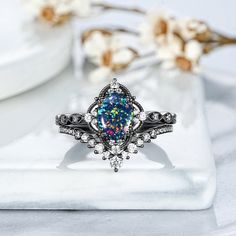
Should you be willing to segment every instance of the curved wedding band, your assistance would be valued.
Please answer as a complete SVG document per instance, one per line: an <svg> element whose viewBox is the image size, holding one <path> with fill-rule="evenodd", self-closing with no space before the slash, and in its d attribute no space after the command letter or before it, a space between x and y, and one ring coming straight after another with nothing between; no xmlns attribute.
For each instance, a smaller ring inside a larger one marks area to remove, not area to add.
<svg viewBox="0 0 236 236"><path fill-rule="evenodd" d="M151 139L155 139L158 135L173 131L173 126L176 122L176 114L168 112L149 111L145 112L140 104L135 99L126 87L118 83L115 78L111 83L101 90L99 96L95 98L95 102L89 107L87 113L62 114L56 115L56 123L59 127L59 132L62 133L74 136L75 138L83 143L87 143L89 148L95 148L94 153L103 155L103 160L109 159L111 167L117 172L121 166L124 159L129 159L131 153L137 153L139 148L143 147L145 143L151 142Z"/></svg>

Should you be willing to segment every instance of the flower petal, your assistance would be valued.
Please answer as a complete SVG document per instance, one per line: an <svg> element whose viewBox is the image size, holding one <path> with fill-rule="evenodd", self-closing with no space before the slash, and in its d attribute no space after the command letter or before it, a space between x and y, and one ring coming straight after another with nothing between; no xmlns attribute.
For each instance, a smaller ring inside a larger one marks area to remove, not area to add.
<svg viewBox="0 0 236 236"><path fill-rule="evenodd" d="M185 46L185 54L188 59L196 61L201 57L202 53L202 48L201 44L197 41L196 40L192 40L188 42Z"/></svg>
<svg viewBox="0 0 236 236"><path fill-rule="evenodd" d="M84 43L84 48L85 54L89 57L96 57L101 55L103 51L105 51L109 43L109 40L107 36L105 36L98 32L94 32Z"/></svg>
<svg viewBox="0 0 236 236"><path fill-rule="evenodd" d="M90 71L89 77L88 77L91 82L94 83L99 83L107 79L108 76L112 74L112 70L110 68L106 67L100 67L96 69L91 72Z"/></svg>
<svg viewBox="0 0 236 236"><path fill-rule="evenodd" d="M85 17L89 15L91 12L91 1L89 0L74 0L72 4L73 12L77 15L81 17Z"/></svg>
<svg viewBox="0 0 236 236"><path fill-rule="evenodd" d="M123 49L117 51L113 53L113 61L112 59L113 64L129 64L134 58L135 57L134 52L127 48L123 48Z"/></svg>

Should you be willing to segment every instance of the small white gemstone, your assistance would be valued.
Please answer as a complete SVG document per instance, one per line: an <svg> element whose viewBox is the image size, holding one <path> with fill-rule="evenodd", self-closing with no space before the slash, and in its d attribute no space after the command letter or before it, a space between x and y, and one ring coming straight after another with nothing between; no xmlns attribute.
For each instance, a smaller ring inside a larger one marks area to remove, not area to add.
<svg viewBox="0 0 236 236"><path fill-rule="evenodd" d="M77 130L77 132L76 130L74 135L76 139L78 139L82 136L81 135L80 131Z"/></svg>
<svg viewBox="0 0 236 236"><path fill-rule="evenodd" d="M117 80L113 80L110 85L110 86L112 89L116 89L119 88L119 83L118 85Z"/></svg>
<svg viewBox="0 0 236 236"><path fill-rule="evenodd" d="M111 152L107 151L103 153L103 155L106 159L109 158L110 154L110 153Z"/></svg>
<svg viewBox="0 0 236 236"><path fill-rule="evenodd" d="M161 133L164 133L165 131L164 127L163 129L162 127L160 130Z"/></svg>
<svg viewBox="0 0 236 236"><path fill-rule="evenodd" d="M149 133L145 133L143 136L143 138L144 142L148 142L150 139L150 134Z"/></svg>
<svg viewBox="0 0 236 236"><path fill-rule="evenodd" d="M138 138L137 141L137 146L139 147L143 145L144 143L144 141L140 138Z"/></svg>
<svg viewBox="0 0 236 236"><path fill-rule="evenodd" d="M81 136L81 140L84 142L88 142L89 134L85 133Z"/></svg>
<svg viewBox="0 0 236 236"><path fill-rule="evenodd" d="M121 93L123 91L119 88L117 88L116 91L117 93Z"/></svg>
<svg viewBox="0 0 236 236"><path fill-rule="evenodd" d="M159 113L153 113L152 118L155 120L159 120Z"/></svg>
<svg viewBox="0 0 236 236"><path fill-rule="evenodd" d="M68 117L65 115L61 115L59 119L61 120L59 121L63 124L66 124L68 120Z"/></svg>
<svg viewBox="0 0 236 236"><path fill-rule="evenodd" d="M124 151L122 153L122 158L126 158L128 155L128 153Z"/></svg>
<svg viewBox="0 0 236 236"><path fill-rule="evenodd" d="M71 116L72 122L72 123L76 123L78 120L78 116L77 115L73 115Z"/></svg>
<svg viewBox="0 0 236 236"><path fill-rule="evenodd" d="M146 120L146 113L144 112L140 112L139 117L140 120L142 121Z"/></svg>
<svg viewBox="0 0 236 236"><path fill-rule="evenodd" d="M84 118L87 123L91 122L92 118L92 115L90 113L86 113L84 117Z"/></svg>
<svg viewBox="0 0 236 236"><path fill-rule="evenodd" d="M93 110L92 113L92 114L95 118L97 115L97 110Z"/></svg>
<svg viewBox="0 0 236 236"><path fill-rule="evenodd" d="M117 146L112 146L111 150L113 154L118 154L120 151L120 147L116 145Z"/></svg>
<svg viewBox="0 0 236 236"><path fill-rule="evenodd" d="M156 136L156 132L157 131L153 130L151 132L151 137L155 137Z"/></svg>
<svg viewBox="0 0 236 236"><path fill-rule="evenodd" d="M97 124L97 119L93 119L91 123L95 125Z"/></svg>
<svg viewBox="0 0 236 236"><path fill-rule="evenodd" d="M131 143L128 145L128 150L130 153L134 153L137 149L137 146L135 144Z"/></svg>
<svg viewBox="0 0 236 236"><path fill-rule="evenodd" d="M122 166L123 162L123 160L119 158L116 156L110 159L110 164L113 169L114 167L114 171L116 168L116 171Z"/></svg>
<svg viewBox="0 0 236 236"><path fill-rule="evenodd" d="M68 134L74 135L72 134L74 134L74 130L70 129L68 130Z"/></svg>
<svg viewBox="0 0 236 236"><path fill-rule="evenodd" d="M95 149L99 154L103 153L104 147L104 145L100 143L95 145Z"/></svg>
<svg viewBox="0 0 236 236"><path fill-rule="evenodd" d="M88 142L89 146L91 147L95 147L95 140L94 139L90 139Z"/></svg>
<svg viewBox="0 0 236 236"><path fill-rule="evenodd" d="M166 113L165 115L165 119L167 122L171 122L172 117L170 113Z"/></svg>

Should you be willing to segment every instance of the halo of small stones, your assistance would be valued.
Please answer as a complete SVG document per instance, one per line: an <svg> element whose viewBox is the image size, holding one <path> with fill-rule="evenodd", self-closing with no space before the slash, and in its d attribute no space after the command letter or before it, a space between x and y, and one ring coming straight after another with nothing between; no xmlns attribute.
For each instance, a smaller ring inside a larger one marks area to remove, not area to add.
<svg viewBox="0 0 236 236"><path fill-rule="evenodd" d="M113 81L101 91L99 97L95 97L95 102L89 107L87 112L84 116L84 119L88 124L97 134L97 139L88 134L77 131L75 135L76 139L80 139L81 142L88 143L88 148L94 148L94 153L103 155L102 160L109 160L112 167L116 173L122 165L123 159L130 159L130 153L134 154L138 152L137 148L136 141L133 141L131 136L129 141L125 146L123 141L122 141L116 145L112 143L109 144L109 147L104 144L99 137L100 135L99 130L97 126L97 109L99 105L105 97L107 93L114 93L112 92L122 93L126 94L127 98L133 103L134 109L134 114L133 123L131 124L132 132L129 132L129 135L132 135L136 129L138 129L146 118L146 114L143 110L141 105L135 101L135 97L132 96L126 87L118 83L116 79L113 79Z"/></svg>

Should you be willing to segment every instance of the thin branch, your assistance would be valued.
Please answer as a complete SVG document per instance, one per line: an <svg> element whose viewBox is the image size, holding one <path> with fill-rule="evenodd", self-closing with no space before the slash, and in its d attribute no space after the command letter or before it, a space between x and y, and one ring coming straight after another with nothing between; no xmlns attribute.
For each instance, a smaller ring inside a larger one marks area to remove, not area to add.
<svg viewBox="0 0 236 236"><path fill-rule="evenodd" d="M116 32L125 33L137 36L139 35L139 33L135 31L129 29L123 28L114 28L113 31Z"/></svg>
<svg viewBox="0 0 236 236"><path fill-rule="evenodd" d="M114 5L106 3L93 3L92 6L94 7L98 7L103 9L104 10L116 10L120 11L133 12L135 13L144 15L146 12L142 9L134 7L130 7L132 8L122 6Z"/></svg>

